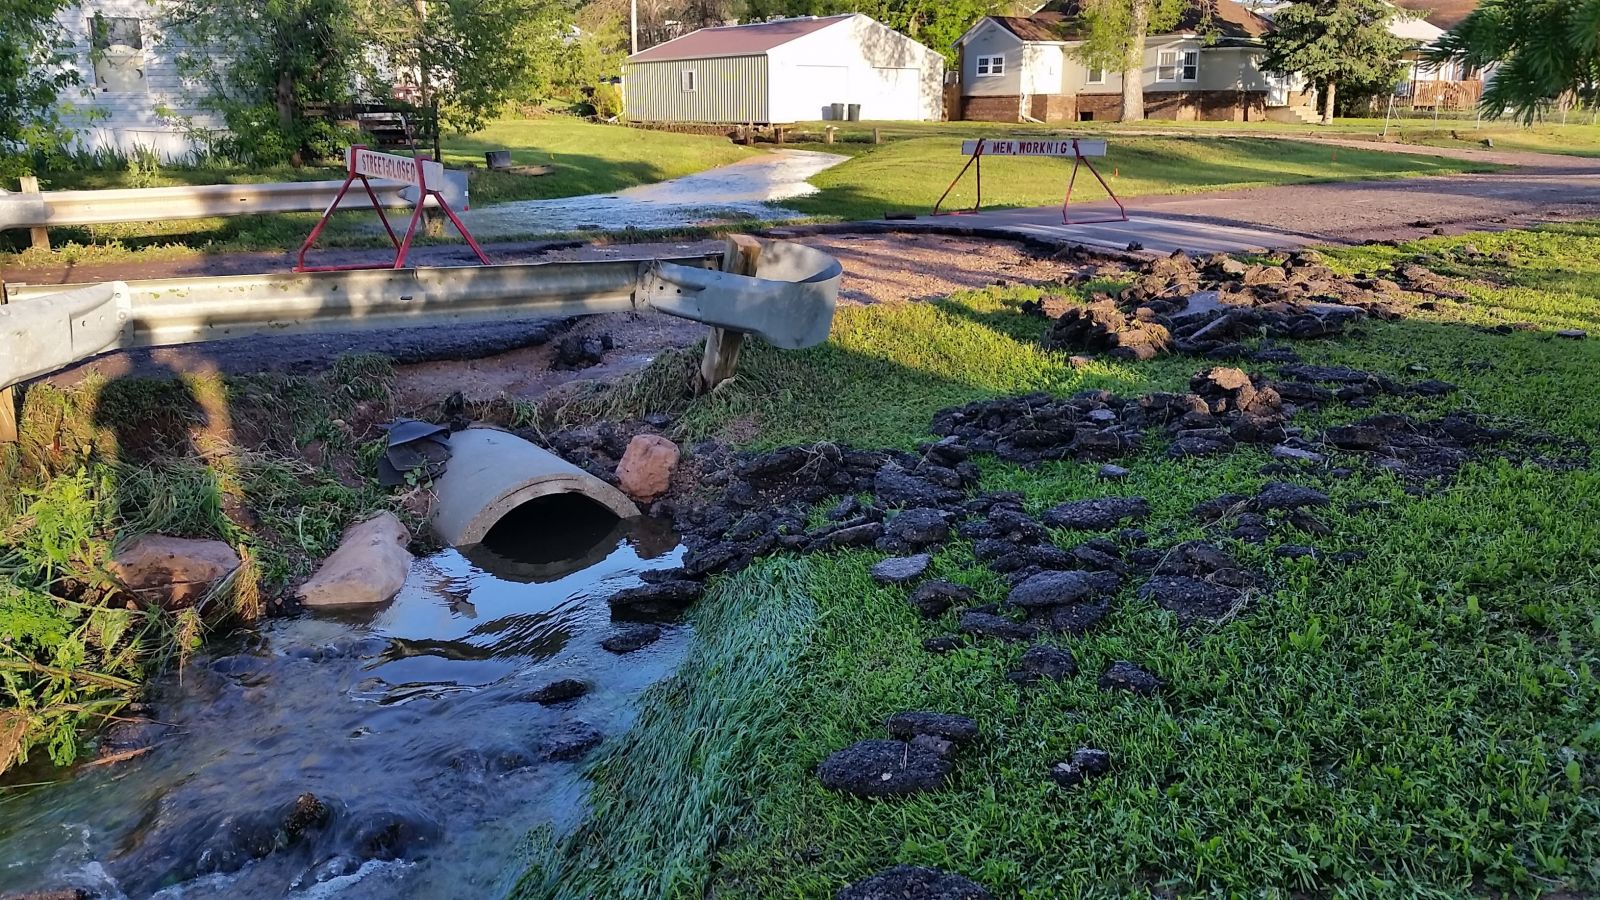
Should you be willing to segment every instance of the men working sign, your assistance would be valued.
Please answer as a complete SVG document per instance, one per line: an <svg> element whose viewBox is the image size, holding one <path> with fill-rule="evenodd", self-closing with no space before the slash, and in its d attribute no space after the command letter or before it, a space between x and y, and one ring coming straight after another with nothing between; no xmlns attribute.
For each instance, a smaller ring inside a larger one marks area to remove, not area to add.
<svg viewBox="0 0 1600 900"><path fill-rule="evenodd" d="M1127 221L1126 209L1090 161L1090 157L1106 157L1107 141L1103 139L1063 138L1031 138L1001 139L981 138L962 142L962 152L969 160L935 205L933 215L957 214L953 212L941 212L942 204L969 169L975 169L977 195L971 209L964 212L977 212L981 206L982 188L982 159L987 156L1012 157L1042 157L1073 158L1073 166L1062 207L1063 224L1086 224L1109 221ZM1074 222L1068 217L1071 198L1079 168L1086 166L1094 175L1119 210L1118 218Z"/></svg>
<svg viewBox="0 0 1600 900"><path fill-rule="evenodd" d="M446 215L484 266L492 263L466 228L441 192L445 186L445 169L441 164L425 156L407 157L376 152L358 145L350 147L347 153L347 176L339 191L300 249L294 272L380 268L403 268L418 226L430 197ZM380 265L306 266L305 256L354 181L359 178L397 252L392 266ZM396 235L370 183L370 177L406 183L416 188L415 207L403 239Z"/></svg>

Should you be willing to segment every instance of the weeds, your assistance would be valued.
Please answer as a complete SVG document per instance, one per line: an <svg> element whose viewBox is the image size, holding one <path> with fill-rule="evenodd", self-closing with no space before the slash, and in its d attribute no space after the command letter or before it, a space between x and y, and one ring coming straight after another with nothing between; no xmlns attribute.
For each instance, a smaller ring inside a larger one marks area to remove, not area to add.
<svg viewBox="0 0 1600 900"><path fill-rule="evenodd" d="M135 697L146 679L198 648L206 631L220 623L257 620L272 599L335 547L344 528L354 519L391 502L369 478L368 429L391 416L390 363L383 357L359 356L341 359L325 377L309 378L183 376L177 379L89 380L70 390L35 384L26 394L20 442L0 455L0 606L0 685L6 711L0 720L0 771L42 746L58 765L74 760L92 729ZM119 543L146 533L219 539L236 548L243 564L189 608L171 611L137 602L120 589L105 567ZM298 451L315 442L326 448L319 466L303 461Z"/></svg>

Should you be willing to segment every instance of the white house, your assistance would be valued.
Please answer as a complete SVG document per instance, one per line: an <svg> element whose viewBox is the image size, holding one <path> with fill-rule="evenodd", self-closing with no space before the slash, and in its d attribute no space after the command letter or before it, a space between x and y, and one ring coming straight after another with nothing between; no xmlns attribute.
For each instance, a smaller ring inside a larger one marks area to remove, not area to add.
<svg viewBox="0 0 1600 900"><path fill-rule="evenodd" d="M1078 0L1055 0L1029 16L985 16L959 39L962 118L992 121L1114 121L1120 117L1123 74L1087 65L1076 53L1083 41L1075 26L1082 7ZM1147 117L1155 119L1251 121L1269 118L1310 118L1310 97L1300 80L1270 75L1260 67L1271 22L1233 0L1193 2L1173 30L1148 36L1141 77Z"/></svg>
<svg viewBox="0 0 1600 900"><path fill-rule="evenodd" d="M629 56L624 68L623 90L625 115L637 121L734 124L741 123L771 124L834 118L835 104L858 105L860 118L883 120L937 120L942 118L943 56L863 14L846 14L702 29Z"/></svg>
<svg viewBox="0 0 1600 900"><path fill-rule="evenodd" d="M206 91L179 74L177 59L185 47L158 28L158 9L151 0L83 0L56 13L68 45L69 63L77 70L80 83L63 91L61 101L76 111L68 120L74 124L81 149L108 150L127 153L146 148L169 160L189 155L193 147L184 132L184 119L195 128L221 128L220 119L199 104Z"/></svg>

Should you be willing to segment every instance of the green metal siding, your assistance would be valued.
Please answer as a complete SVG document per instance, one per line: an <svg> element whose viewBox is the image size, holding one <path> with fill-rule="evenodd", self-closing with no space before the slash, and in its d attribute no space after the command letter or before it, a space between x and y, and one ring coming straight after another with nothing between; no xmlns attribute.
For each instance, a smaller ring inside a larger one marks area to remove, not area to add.
<svg viewBox="0 0 1600 900"><path fill-rule="evenodd" d="M765 55L630 63L625 66L624 87L625 114L634 121L703 123L766 123L768 115L768 63ZM697 91L683 91L683 73L688 70L696 71Z"/></svg>

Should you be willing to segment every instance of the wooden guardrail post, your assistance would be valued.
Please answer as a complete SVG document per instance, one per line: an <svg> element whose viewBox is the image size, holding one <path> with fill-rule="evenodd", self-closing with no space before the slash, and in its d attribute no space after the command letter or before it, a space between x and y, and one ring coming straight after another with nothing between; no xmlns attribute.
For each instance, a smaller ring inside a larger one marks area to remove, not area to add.
<svg viewBox="0 0 1600 900"><path fill-rule="evenodd" d="M0 444L16 443L19 439L15 387L7 387L0 391ZM0 279L0 305L7 304L7 295L4 281ZM39 232L44 229L34 229Z"/></svg>
<svg viewBox="0 0 1600 900"><path fill-rule="evenodd" d="M33 248L46 251L50 250L51 246L47 228L43 226L30 227L31 243ZM41 193L37 176L26 175L19 178L22 193L36 195Z"/></svg>
<svg viewBox="0 0 1600 900"><path fill-rule="evenodd" d="M706 393L734 375L745 335L741 332L727 330L714 326L709 329L699 375L697 393ZM761 243L749 235L729 235L727 240L721 267L723 271L744 276L755 276L761 253Z"/></svg>

